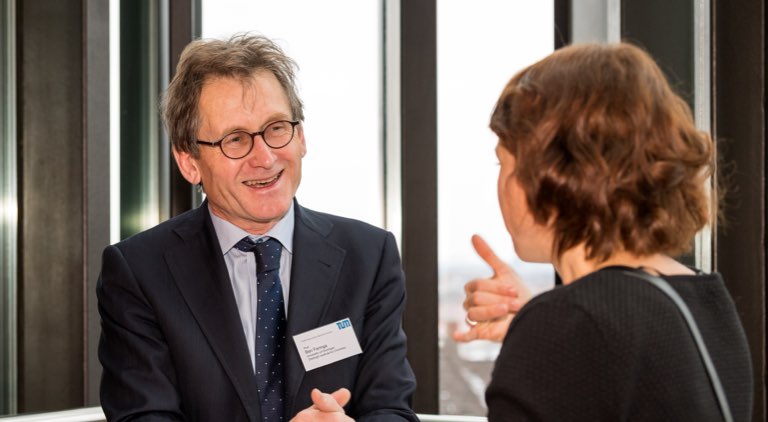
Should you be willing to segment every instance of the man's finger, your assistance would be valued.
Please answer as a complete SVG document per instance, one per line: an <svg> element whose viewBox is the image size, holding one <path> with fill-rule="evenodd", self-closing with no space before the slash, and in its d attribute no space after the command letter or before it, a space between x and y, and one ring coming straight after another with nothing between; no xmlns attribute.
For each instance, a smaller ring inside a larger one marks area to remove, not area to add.
<svg viewBox="0 0 768 422"><path fill-rule="evenodd" d="M342 407L346 405L349 401L351 397L351 392L345 388L341 388L330 394L335 400L338 404L338 405Z"/></svg>
<svg viewBox="0 0 768 422"><path fill-rule="evenodd" d="M492 268L495 273L503 272L509 268L507 264L499 258L483 238L476 234L471 237L473 246L478 255Z"/></svg>
<svg viewBox="0 0 768 422"><path fill-rule="evenodd" d="M342 407L331 394L324 393L316 388L312 390L311 395L314 407L319 410L325 412L334 412L343 411Z"/></svg>

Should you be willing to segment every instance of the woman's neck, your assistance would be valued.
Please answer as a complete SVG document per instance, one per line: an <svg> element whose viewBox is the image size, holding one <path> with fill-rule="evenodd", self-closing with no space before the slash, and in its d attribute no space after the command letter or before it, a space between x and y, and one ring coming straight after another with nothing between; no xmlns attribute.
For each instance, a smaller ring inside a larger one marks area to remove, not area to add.
<svg viewBox="0 0 768 422"><path fill-rule="evenodd" d="M554 265L564 284L568 284L602 268L613 266L624 266L634 268L642 268L650 272L654 272L658 274L671 275L694 274L694 271L665 254L657 254L642 256L624 251L615 252L604 261L586 258L586 251L583 245L579 245L563 253Z"/></svg>

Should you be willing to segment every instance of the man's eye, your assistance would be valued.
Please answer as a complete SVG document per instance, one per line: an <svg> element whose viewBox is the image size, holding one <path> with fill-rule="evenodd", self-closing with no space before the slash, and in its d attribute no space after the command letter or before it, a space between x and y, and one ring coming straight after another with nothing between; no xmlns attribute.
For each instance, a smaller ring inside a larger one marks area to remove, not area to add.
<svg viewBox="0 0 768 422"><path fill-rule="evenodd" d="M246 142L245 136L246 135L238 133L228 135L223 142L234 146L237 145L242 144Z"/></svg>
<svg viewBox="0 0 768 422"><path fill-rule="evenodd" d="M279 134L288 131L289 124L286 122L277 122L272 124L271 124L268 129L271 132L275 134Z"/></svg>

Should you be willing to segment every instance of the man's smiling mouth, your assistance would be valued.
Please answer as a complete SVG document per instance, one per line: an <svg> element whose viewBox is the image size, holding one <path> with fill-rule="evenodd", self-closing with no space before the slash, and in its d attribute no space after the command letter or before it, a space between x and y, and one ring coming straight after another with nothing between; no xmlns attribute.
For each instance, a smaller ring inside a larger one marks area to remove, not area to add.
<svg viewBox="0 0 768 422"><path fill-rule="evenodd" d="M261 188L270 186L274 184L279 180L282 175L284 170L282 170L273 177L266 180L248 180L243 182L246 186L253 187Z"/></svg>

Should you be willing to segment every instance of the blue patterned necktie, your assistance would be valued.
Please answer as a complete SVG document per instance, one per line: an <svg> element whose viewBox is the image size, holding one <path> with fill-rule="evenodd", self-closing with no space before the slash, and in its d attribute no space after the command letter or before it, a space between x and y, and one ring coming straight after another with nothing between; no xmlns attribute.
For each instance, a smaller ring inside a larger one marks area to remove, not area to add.
<svg viewBox="0 0 768 422"><path fill-rule="evenodd" d="M279 266L282 247L279 241L272 238L254 243L250 238L246 237L235 245L238 250L254 252L257 265L257 313L255 345L255 373L260 401L262 420L267 421L282 421L284 417L284 358L285 328L286 324L283 295L279 275Z"/></svg>

